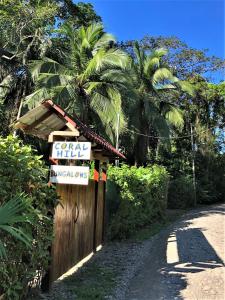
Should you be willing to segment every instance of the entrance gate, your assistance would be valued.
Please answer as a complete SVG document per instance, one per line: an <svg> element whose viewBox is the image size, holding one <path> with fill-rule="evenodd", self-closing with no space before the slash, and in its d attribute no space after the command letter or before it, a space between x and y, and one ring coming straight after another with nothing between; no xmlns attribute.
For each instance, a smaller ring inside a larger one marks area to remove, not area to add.
<svg viewBox="0 0 225 300"><path fill-rule="evenodd" d="M101 245L102 243L104 227L103 223L104 217L104 189L105 183L99 180L98 186L97 209L95 213L95 201L94 197L95 193L95 181L91 179L88 186L66 185L57 185L57 192L61 199L55 211L54 224L54 241L52 247L52 261L50 278L51 282L55 280L81 260L95 250L95 247Z"/></svg>

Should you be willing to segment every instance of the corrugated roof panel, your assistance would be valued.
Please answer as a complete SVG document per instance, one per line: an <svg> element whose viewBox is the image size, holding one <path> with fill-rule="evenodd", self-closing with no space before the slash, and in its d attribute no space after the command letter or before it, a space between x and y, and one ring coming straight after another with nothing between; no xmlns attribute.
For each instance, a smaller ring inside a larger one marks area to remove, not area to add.
<svg viewBox="0 0 225 300"><path fill-rule="evenodd" d="M35 126L36 129L41 129L39 128L44 127L49 128L50 132L51 131L59 130L64 127L66 122L58 117L58 116L53 113L48 117L48 118L44 120L40 123Z"/></svg>
<svg viewBox="0 0 225 300"><path fill-rule="evenodd" d="M33 122L37 120L49 110L47 108L42 106L38 106L27 113L19 119L21 123L29 125L33 123Z"/></svg>
<svg viewBox="0 0 225 300"><path fill-rule="evenodd" d="M44 123L46 123L51 127L55 129L53 130L57 130L60 129L64 127L66 123L66 121L58 117L57 115L53 114L51 116L44 121Z"/></svg>

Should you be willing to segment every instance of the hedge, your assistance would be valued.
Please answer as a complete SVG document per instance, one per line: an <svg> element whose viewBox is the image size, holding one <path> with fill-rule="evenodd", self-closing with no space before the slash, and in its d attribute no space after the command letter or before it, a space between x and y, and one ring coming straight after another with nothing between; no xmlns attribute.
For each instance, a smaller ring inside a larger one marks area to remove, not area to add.
<svg viewBox="0 0 225 300"><path fill-rule="evenodd" d="M148 167L140 167L138 168L134 166L130 167L124 164L120 167L116 167L110 166L108 170L107 199L108 204L113 210L113 214L110 221L108 232L110 239L122 239L130 237L136 230L152 223L157 220L164 218L167 205L167 195L169 176L165 168L161 166L155 165Z"/></svg>
<svg viewBox="0 0 225 300"><path fill-rule="evenodd" d="M194 193L193 180L191 176L185 175L181 175L174 178L170 180L168 192L168 208L175 209L184 209L189 208L194 206Z"/></svg>
<svg viewBox="0 0 225 300"><path fill-rule="evenodd" d="M54 205L57 198L55 190L47 186L47 181L48 169L44 164L40 156L35 155L34 151L28 146L23 145L21 141L16 138L10 136L6 138L0 137L0 205L4 204L16 195L22 195L26 202L25 204L26 208L23 213L24 217L28 215L32 221L25 224L19 224L20 229L31 236L32 240L31 247L27 247L25 244L0 230L0 238L6 248L7 257L0 260L0 298L7 299L26 299L29 289L28 283L37 275L37 271L43 274L48 267L49 261L49 249L51 245L53 232L53 217Z"/></svg>

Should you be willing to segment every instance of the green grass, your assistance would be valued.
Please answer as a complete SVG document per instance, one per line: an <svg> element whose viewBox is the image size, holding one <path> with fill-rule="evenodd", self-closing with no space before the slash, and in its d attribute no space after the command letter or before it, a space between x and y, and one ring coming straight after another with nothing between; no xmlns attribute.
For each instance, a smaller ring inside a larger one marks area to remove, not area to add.
<svg viewBox="0 0 225 300"><path fill-rule="evenodd" d="M92 300L96 299L101 300L105 298L111 291L115 285L116 275L112 269L108 267L102 267L95 263L93 263L80 270L79 274L76 274L64 279L64 283L68 291L72 292L74 295L74 299L79 300Z"/></svg>
<svg viewBox="0 0 225 300"><path fill-rule="evenodd" d="M156 222L139 230L132 235L131 240L138 241L143 241L150 238L158 233L164 228L171 224L172 223L180 217L187 211L185 210L168 210L165 219L160 221L161 222Z"/></svg>

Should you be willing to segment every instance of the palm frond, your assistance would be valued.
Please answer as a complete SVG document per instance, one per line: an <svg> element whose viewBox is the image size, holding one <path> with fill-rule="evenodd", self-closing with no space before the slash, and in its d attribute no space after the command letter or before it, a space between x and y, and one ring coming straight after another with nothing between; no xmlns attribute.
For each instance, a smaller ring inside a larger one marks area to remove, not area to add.
<svg viewBox="0 0 225 300"><path fill-rule="evenodd" d="M71 75L71 70L59 63L51 59L47 58L43 59L45 60L37 60L30 63L29 68L31 72L32 76L33 79L36 80L38 79L41 73L60 74L65 74Z"/></svg>
<svg viewBox="0 0 225 300"><path fill-rule="evenodd" d="M20 196L16 196L4 204L0 206L0 231L5 232L9 234L14 238L21 241L27 245L28 247L31 246L31 237L25 233L19 228L15 227L15 225L19 223L20 224L26 222L30 222L31 220L32 219L28 215L24 215L24 212L27 208L27 204L26 199L24 195L18 195ZM1 240L0 241L0 257L6 257L6 251L5 246Z"/></svg>
<svg viewBox="0 0 225 300"><path fill-rule="evenodd" d="M99 23L93 23L87 27L86 31L86 35L85 35L92 46L98 42L104 34L104 29L103 24Z"/></svg>
<svg viewBox="0 0 225 300"><path fill-rule="evenodd" d="M60 86L69 84L74 78L73 76L69 75L54 73L40 73L40 75L38 79L38 85L44 87L48 88L46 89L50 89L53 87L60 85Z"/></svg>
<svg viewBox="0 0 225 300"><path fill-rule="evenodd" d="M158 57L147 57L144 64L144 72L146 75L147 76L151 76L154 71L158 68L159 68L160 65L160 61Z"/></svg>
<svg viewBox="0 0 225 300"><path fill-rule="evenodd" d="M128 55L124 52L118 49L111 49L107 51L101 48L89 62L86 69L77 79L81 81L79 82L83 82L86 80L90 77L99 73L103 69L107 67L108 69L113 68L117 68L126 69L129 63L129 59Z"/></svg>
<svg viewBox="0 0 225 300"><path fill-rule="evenodd" d="M136 62L136 65L138 68L139 73L142 74L144 70L144 62L146 57L144 51L140 49L139 43L137 42L135 42L134 46L134 50Z"/></svg>
<svg viewBox="0 0 225 300"><path fill-rule="evenodd" d="M189 95L194 96L195 94L195 89L193 85L187 81L183 81L179 80L180 81L176 81L178 82L176 83L179 88L184 92L188 93Z"/></svg>
<svg viewBox="0 0 225 300"><path fill-rule="evenodd" d="M80 83L86 81L87 79L88 78L93 75L97 72L99 71L103 64L103 58L105 54L105 50L104 49L100 49L93 58L89 61L87 66L84 72L78 76L78 81L80 81Z"/></svg>
<svg viewBox="0 0 225 300"><path fill-rule="evenodd" d="M100 75L100 77L101 81L111 83L120 84L124 86L127 86L131 84L130 76L129 72L126 71L128 70L114 69L107 69L103 71L102 71Z"/></svg>
<svg viewBox="0 0 225 300"><path fill-rule="evenodd" d="M31 239L31 237L30 237L21 230L21 229L13 227L14 226L4 225L0 225L0 230L3 230L10 234L10 235L18 240L22 241L25 244L29 247L30 247Z"/></svg>
<svg viewBox="0 0 225 300"><path fill-rule="evenodd" d="M68 37L71 38L73 38L74 33L74 29L72 24L69 22L64 22L62 26L60 27L61 28L56 30L58 33L63 34Z"/></svg>
<svg viewBox="0 0 225 300"><path fill-rule="evenodd" d="M82 99L80 99L79 92L73 84L66 84L68 85L56 86L51 89L52 98L54 102L60 105L66 110L70 113L75 113L78 115L80 115L82 111L83 107L81 101L82 103Z"/></svg>
<svg viewBox="0 0 225 300"><path fill-rule="evenodd" d="M152 77L152 82L154 87L157 89L157 88L161 88L162 90L164 83L165 85L168 84L175 83L179 81L167 68L160 68L158 69L157 69Z"/></svg>
<svg viewBox="0 0 225 300"><path fill-rule="evenodd" d="M25 97L24 105L27 105L29 109L33 109L34 108L38 105L45 99L51 98L51 95L50 90L49 90L44 87L45 88L40 88L35 91L31 94Z"/></svg>
<svg viewBox="0 0 225 300"><path fill-rule="evenodd" d="M117 126L117 115L119 112L120 116L120 126L119 131L122 132L125 128L125 124L126 124L124 115L121 109L121 96L119 92L111 87L105 86L107 87L103 90L104 89L95 90L91 98L92 99L91 104L92 109L98 114L106 130L106 131L110 136L111 139L115 133Z"/></svg>
<svg viewBox="0 0 225 300"><path fill-rule="evenodd" d="M183 113L181 109L180 109L176 106L170 103L164 102L162 102L161 105L161 111L163 116L165 116L166 120L171 124L177 128L182 129L184 124L184 122Z"/></svg>
<svg viewBox="0 0 225 300"><path fill-rule="evenodd" d="M95 54L99 49L108 47L111 43L115 43L116 41L115 37L111 34L106 33L95 43L92 53L94 56Z"/></svg>
<svg viewBox="0 0 225 300"><path fill-rule="evenodd" d="M128 55L123 51L119 49L111 49L107 51L103 57L103 64L112 67L118 67L124 69L126 69L129 65L130 59Z"/></svg>
<svg viewBox="0 0 225 300"><path fill-rule="evenodd" d="M165 119L161 114L157 107L151 101L150 102L148 97L147 96L144 100L145 110L145 115L148 120L149 123L157 133L160 138L159 139L163 145L164 144L167 148L170 148L170 130L168 125Z"/></svg>
<svg viewBox="0 0 225 300"><path fill-rule="evenodd" d="M161 48L157 49L150 53L152 54L149 56L153 57L157 57L160 58L168 54L168 50L164 48Z"/></svg>

